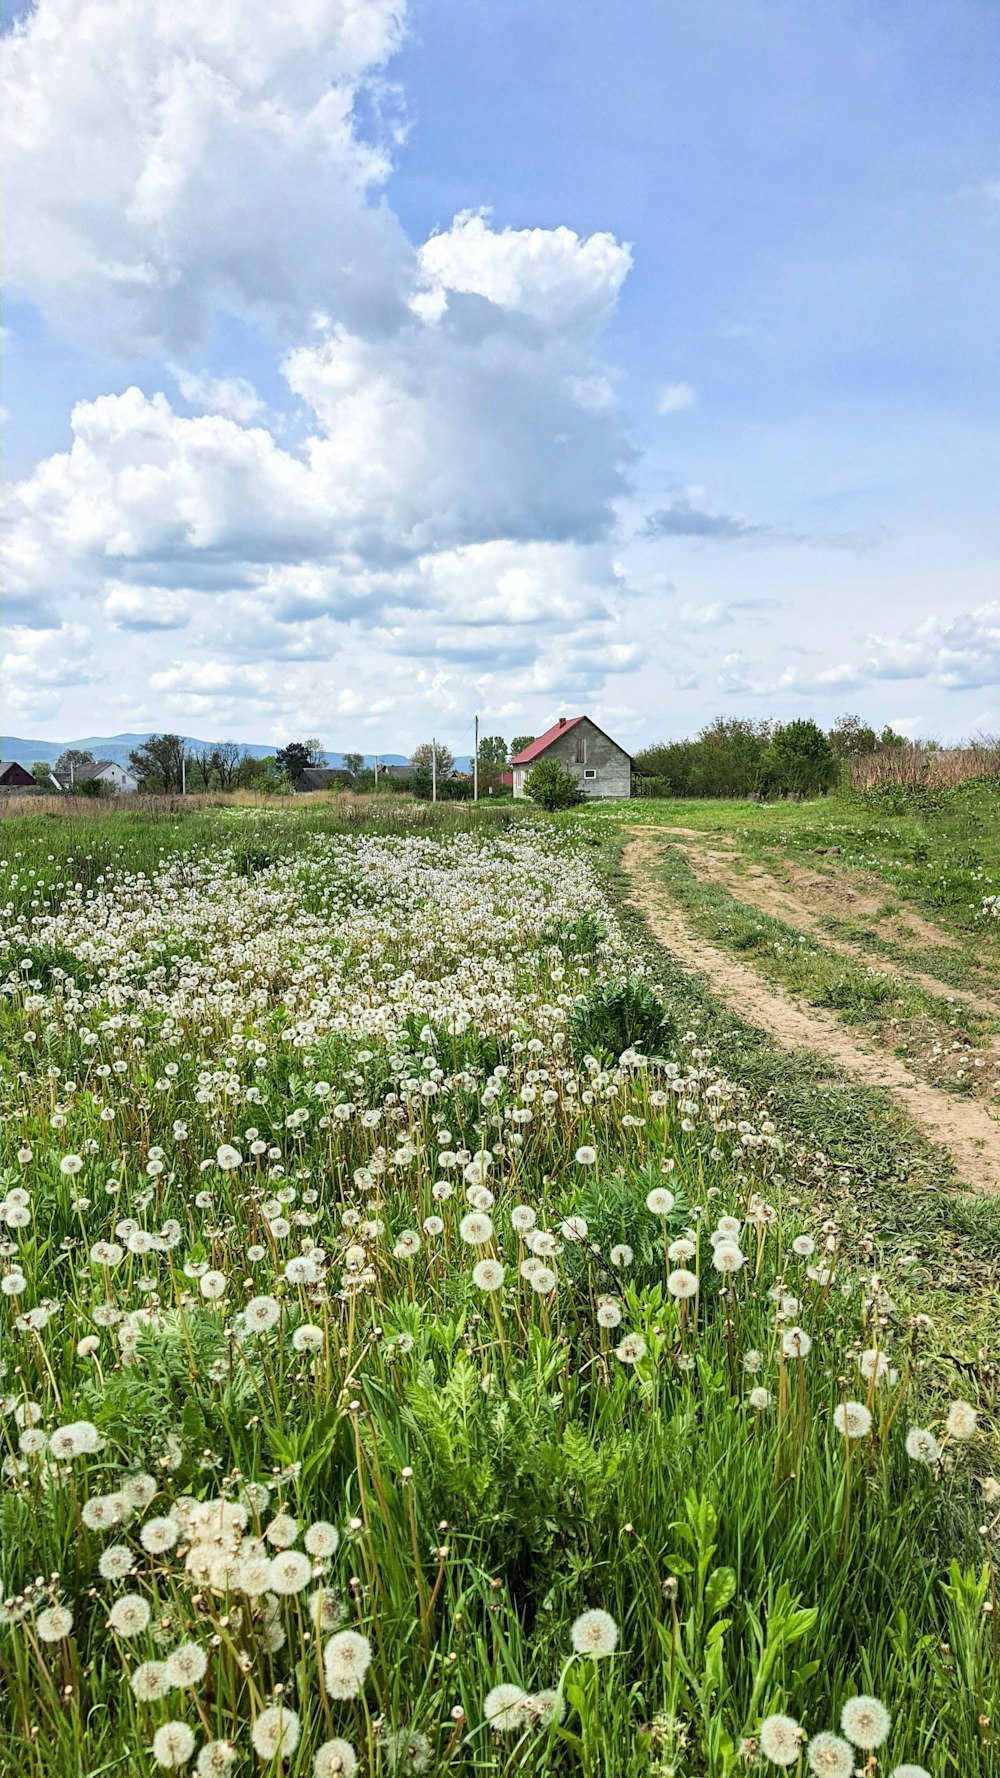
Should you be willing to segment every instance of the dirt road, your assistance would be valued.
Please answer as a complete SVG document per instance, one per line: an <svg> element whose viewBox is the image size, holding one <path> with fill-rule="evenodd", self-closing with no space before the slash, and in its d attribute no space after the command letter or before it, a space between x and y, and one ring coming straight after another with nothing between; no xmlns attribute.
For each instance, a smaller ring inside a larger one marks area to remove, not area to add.
<svg viewBox="0 0 1000 1778"><path fill-rule="evenodd" d="M811 1049L842 1069L859 1075L866 1086L887 1090L928 1138L948 1151L963 1182L973 1191L1000 1193L1000 1122L982 1105L972 1100L959 1100L917 1078L902 1062L847 1031L834 1016L821 1010L803 1008L745 964L696 935L679 909L672 904L656 869L663 845L671 842L671 830L631 828L624 850L622 863L630 879L632 903L642 911L655 935L681 964L704 975L715 995L748 1022L761 1028L783 1047Z"/></svg>

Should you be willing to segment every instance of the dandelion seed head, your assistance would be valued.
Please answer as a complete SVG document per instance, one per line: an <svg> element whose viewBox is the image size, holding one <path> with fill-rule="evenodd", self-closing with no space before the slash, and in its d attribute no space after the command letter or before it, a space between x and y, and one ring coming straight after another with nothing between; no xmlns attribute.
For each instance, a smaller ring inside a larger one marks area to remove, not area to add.
<svg viewBox="0 0 1000 1778"><path fill-rule="evenodd" d="M189 1762L195 1746L195 1735L189 1725L181 1721L170 1721L156 1730L152 1744L153 1755L158 1765L170 1769L179 1767Z"/></svg>
<svg viewBox="0 0 1000 1778"><path fill-rule="evenodd" d="M571 1630L572 1645L576 1653L596 1659L611 1655L617 1646L619 1633L617 1624L611 1615L602 1609L596 1608L584 1612L573 1623Z"/></svg>
<svg viewBox="0 0 1000 1778"><path fill-rule="evenodd" d="M841 1714L841 1728L844 1735L857 1747L865 1751L870 1751L881 1745L888 1735L891 1725L890 1714L880 1700L872 1696L860 1695L846 1701Z"/></svg>

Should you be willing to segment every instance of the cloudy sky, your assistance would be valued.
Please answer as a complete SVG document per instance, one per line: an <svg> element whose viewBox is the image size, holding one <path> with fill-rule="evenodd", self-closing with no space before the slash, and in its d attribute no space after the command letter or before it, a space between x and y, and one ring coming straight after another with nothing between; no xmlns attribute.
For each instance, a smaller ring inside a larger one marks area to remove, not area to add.
<svg viewBox="0 0 1000 1778"><path fill-rule="evenodd" d="M328 746L405 751L432 731L466 752L472 713L508 737L584 708L629 744L686 734L720 712L832 719L845 710L944 738L1000 726L997 471L1000 9L989 0L367 0L44 0L9 7L3 43L6 195L6 731L52 738L155 727L267 741L319 732Z"/></svg>

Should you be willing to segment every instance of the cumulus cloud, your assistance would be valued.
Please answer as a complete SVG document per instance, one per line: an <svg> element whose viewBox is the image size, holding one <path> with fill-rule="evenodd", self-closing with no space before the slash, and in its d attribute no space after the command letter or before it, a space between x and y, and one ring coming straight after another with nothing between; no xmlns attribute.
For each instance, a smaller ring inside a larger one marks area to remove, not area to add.
<svg viewBox="0 0 1000 1778"><path fill-rule="evenodd" d="M494 230L488 224L489 211L460 213L447 231L434 234L418 251L421 290L414 299L419 312L430 320L439 317L448 305L449 293L478 296L503 309L528 317L547 332L577 328L591 329L608 319L632 262L631 249L606 232L583 239L568 227Z"/></svg>
<svg viewBox="0 0 1000 1778"><path fill-rule="evenodd" d="M697 398L696 393L692 386L683 382L667 384L661 387L657 401L657 412L662 415L687 409L695 405Z"/></svg>
<svg viewBox="0 0 1000 1778"><path fill-rule="evenodd" d="M110 337L128 351L160 346L176 352L202 337L217 306L301 328L319 305L347 320L388 321L399 305L399 273L409 257L405 236L379 194L390 169L389 146L362 139L356 124L355 101L376 82L401 39L402 0L288 0L278 9L268 0L194 0L43 0L9 34L4 46L3 98L7 227L6 275L56 323L79 335Z"/></svg>
<svg viewBox="0 0 1000 1778"><path fill-rule="evenodd" d="M897 639L874 635L868 639L866 667L871 677L882 679L925 679L946 690L976 689L1000 684L1000 601L991 601L971 611L950 616L932 615L903 632Z"/></svg>
<svg viewBox="0 0 1000 1778"><path fill-rule="evenodd" d="M249 380L241 376L216 377L206 372L195 372L173 363L169 368L182 396L187 403L203 412L219 414L243 424L252 421L264 412L264 404Z"/></svg>
<svg viewBox="0 0 1000 1778"><path fill-rule="evenodd" d="M639 536L652 539L673 538L689 538L705 542L753 542L780 545L805 545L862 552L875 548L885 535L880 528L856 531L805 529L767 522L753 522L730 514L713 512L694 502L687 493L680 493L665 506L648 513Z"/></svg>

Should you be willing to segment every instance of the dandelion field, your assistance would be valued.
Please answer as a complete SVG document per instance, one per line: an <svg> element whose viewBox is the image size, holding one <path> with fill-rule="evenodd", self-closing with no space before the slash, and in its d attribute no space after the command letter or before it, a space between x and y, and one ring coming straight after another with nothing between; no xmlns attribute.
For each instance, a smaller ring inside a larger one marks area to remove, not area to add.
<svg viewBox="0 0 1000 1778"><path fill-rule="evenodd" d="M994 1371L968 1362L941 1388L935 1319L879 1268L875 1237L843 1225L789 1170L782 1130L659 992L654 963L617 917L600 864L609 840L593 822L414 816L401 807L357 821L241 810L80 820L24 816L5 822L3 981L6 1127L2 1201L5 1750L12 1770L61 1778L168 1771L315 1778L443 1773L719 1778L737 1772L960 1778L1000 1772Z"/></svg>

